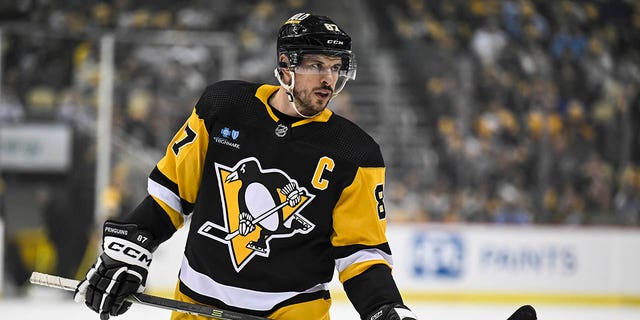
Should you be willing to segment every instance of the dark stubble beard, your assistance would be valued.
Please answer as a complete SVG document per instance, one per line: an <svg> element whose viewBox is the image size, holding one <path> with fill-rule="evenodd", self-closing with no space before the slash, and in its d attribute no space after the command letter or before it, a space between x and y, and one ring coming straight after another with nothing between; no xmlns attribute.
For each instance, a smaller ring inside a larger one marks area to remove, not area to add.
<svg viewBox="0 0 640 320"><path fill-rule="evenodd" d="M312 92L316 89L308 91L310 93L305 95L294 88L293 92L294 94L294 98L296 106L301 114L305 116L314 116L318 114L324 110L327 106L330 99L325 102L322 106L318 106L312 102L314 98ZM328 89L332 92L334 91L330 87L323 87L324 89Z"/></svg>

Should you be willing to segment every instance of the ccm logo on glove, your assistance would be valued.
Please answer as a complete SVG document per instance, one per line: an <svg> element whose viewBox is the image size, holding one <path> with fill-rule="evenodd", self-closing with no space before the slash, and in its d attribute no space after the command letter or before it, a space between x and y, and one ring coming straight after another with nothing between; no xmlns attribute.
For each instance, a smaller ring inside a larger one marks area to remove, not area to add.
<svg viewBox="0 0 640 320"><path fill-rule="evenodd" d="M143 267L149 267L152 260L152 256L151 252L141 246L137 245L134 243L120 238L112 237L105 237L104 242L105 252L112 258L126 263Z"/></svg>

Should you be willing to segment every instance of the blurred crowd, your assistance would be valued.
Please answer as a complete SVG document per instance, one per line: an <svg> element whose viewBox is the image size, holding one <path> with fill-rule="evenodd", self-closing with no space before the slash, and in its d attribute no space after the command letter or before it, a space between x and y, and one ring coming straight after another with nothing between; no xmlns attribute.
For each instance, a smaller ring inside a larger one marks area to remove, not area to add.
<svg viewBox="0 0 640 320"><path fill-rule="evenodd" d="M233 35L233 43L222 44L228 46L237 45L237 78L256 81L270 81L275 57L264 50L275 53L273 33L283 18L278 12L295 12L305 1L190 1L181 3L169 0L148 2L123 0L111 1L88 1L35 0L0 4L0 23L4 26L2 56L2 93L0 97L0 123L15 123L27 121L54 121L67 123L74 127L76 135L87 141L75 144L77 148L94 152L100 70L100 37L106 32L116 33L113 103L113 140L114 154L111 186L103 197L111 216L127 211L145 191L146 176L155 162L149 159L162 153L167 143L188 115L206 85L222 79L222 50L207 39L187 45L174 45L165 41L152 41L146 32L169 30L200 33L188 35L205 37L211 32ZM94 175L91 165L86 172L73 174ZM84 187L92 190L94 182L89 179Z"/></svg>
<svg viewBox="0 0 640 320"><path fill-rule="evenodd" d="M391 218L402 221L481 222L485 223L598 224L640 225L640 5L637 1L614 0L610 1L463 0L449 1L402 0L398 1L360 1L370 24L377 25L376 41L369 44L392 53L403 85L410 86L417 129L416 141L429 141L420 160L401 168L390 167L385 201ZM274 30L286 17L311 5L306 0L196 1L96 1L30 0L0 4L0 22L23 30L5 29L2 50L2 93L0 97L0 123L55 120L72 124L85 153L93 150L100 66L99 35L106 30L137 32L167 30L228 33L237 40L237 69L233 78L274 83L272 74L275 58ZM221 51L205 44L182 46L121 40L116 46L114 102L114 161L110 188L103 196L112 216L128 211L145 191L144 180L154 162L144 162L141 171L136 153L161 154L167 142L186 117L206 85L221 79ZM94 158L81 153L73 159L87 162L73 171L73 183L87 194L87 201L92 201ZM367 106L343 110L356 121ZM415 150L399 150L395 156L415 156ZM327 16L341 9L327 6ZM366 53L375 56L376 48Z"/></svg>
<svg viewBox="0 0 640 320"><path fill-rule="evenodd" d="M134 34L133 40L116 39L115 112L115 127L124 128L126 132L145 146L158 148L162 147L189 111L206 85L220 79L220 51L207 45L207 40L187 46L154 43L145 39L145 34L136 32L168 30L228 33L237 38L239 67L237 77L242 79L271 80L272 59L265 59L265 49L274 50L273 31L283 17L277 12L290 12L303 5L305 1L249 1L235 2L226 0L177 2L168 0L148 2L124 0L108 1L94 1L30 0L11 4L0 4L0 23L14 26L5 32L3 106L0 110L0 118L4 121L17 121L42 117L71 120L87 127L95 117L97 87L99 79L99 36L108 31Z"/></svg>
<svg viewBox="0 0 640 320"><path fill-rule="evenodd" d="M221 43L228 47L237 46L237 78L258 81L271 80L275 49L273 33L284 17L281 10L296 11L305 1L190 1L180 2L164 0L149 2L124 0L106 1L27 0L12 2L0 2L1 57L0 126L24 123L64 123L73 128L73 152L70 169L65 172L26 172L0 171L0 214L7 226L5 258L10 287L18 291L5 294L22 294L31 271L35 270L75 278L95 259L95 229L103 221L95 221L96 153L96 136L101 68L101 36L108 32L115 34L111 175L108 188L99 196L108 218L128 213L146 194L146 177L162 154L167 143L189 114L206 85L222 79L224 55L222 45L213 46L210 38L184 45L171 43L171 38L159 41L150 38L164 30L183 32L192 38L205 37L214 33L231 35L234 43Z"/></svg>
<svg viewBox="0 0 640 320"><path fill-rule="evenodd" d="M386 203L391 204L408 219L439 221L471 221L524 224L533 223L638 225L640 221L640 45L640 2L620 0L602 1L471 0L465 1L439 1L406 0L390 2L371 2L376 18L389 23L384 43L398 52L404 74L417 83L422 104L416 105L416 112L434 139L430 146L436 154L434 179L415 179L411 174L390 189Z"/></svg>

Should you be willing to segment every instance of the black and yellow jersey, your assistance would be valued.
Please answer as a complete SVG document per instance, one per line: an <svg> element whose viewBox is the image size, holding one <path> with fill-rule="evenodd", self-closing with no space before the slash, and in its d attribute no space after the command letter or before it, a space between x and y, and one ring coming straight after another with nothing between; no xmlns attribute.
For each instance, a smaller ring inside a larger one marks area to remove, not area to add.
<svg viewBox="0 0 640 320"><path fill-rule="evenodd" d="M236 81L224 81L209 86L198 101L191 115L167 147L165 156L158 162L148 181L149 201L153 200L153 206L140 206L130 219L145 228L153 231L159 239L166 239L189 218L190 228L179 277L179 293L196 302L267 317L282 307L318 299L328 299L328 285L336 269L343 284L375 266L392 268L391 252L385 235L386 217L383 201L385 167L378 144L356 125L326 109L314 118L285 122L267 102L279 87ZM240 216L251 217L249 232L239 233ZM165 216L147 219L151 212Z"/></svg>

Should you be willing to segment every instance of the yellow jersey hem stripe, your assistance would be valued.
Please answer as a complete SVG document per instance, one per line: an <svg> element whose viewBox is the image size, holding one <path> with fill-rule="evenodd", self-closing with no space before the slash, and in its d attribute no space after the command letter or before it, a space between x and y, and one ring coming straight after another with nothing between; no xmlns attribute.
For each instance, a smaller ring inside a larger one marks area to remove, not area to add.
<svg viewBox="0 0 640 320"><path fill-rule="evenodd" d="M635 307L640 308L640 296L630 295L604 295L570 294L530 293L513 293L467 292L445 292L401 290L404 301L409 305L412 303L442 303L481 304L521 304L544 305L563 305L572 306L577 305L600 306L618 306ZM349 301L345 292L340 289L330 289L332 301L348 303ZM168 288L163 290L153 289L149 291L152 294L169 298L174 296L174 291Z"/></svg>
<svg viewBox="0 0 640 320"><path fill-rule="evenodd" d="M445 302L449 303L480 304L499 304L503 303L516 304L527 304L538 305L542 304L555 305L583 305L614 306L623 306L640 307L640 296L632 295L606 295L569 293L565 294L555 293L503 293L483 292L463 291L459 292L443 291L432 291L400 290L404 300L408 302L421 303L440 303ZM343 290L331 289L331 296L334 301L347 301L348 299Z"/></svg>

